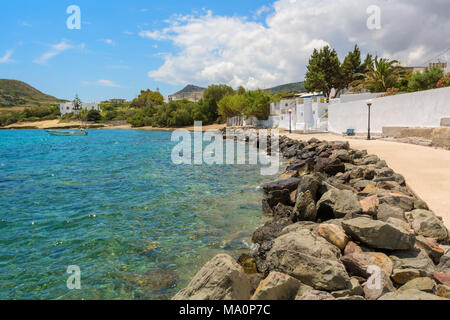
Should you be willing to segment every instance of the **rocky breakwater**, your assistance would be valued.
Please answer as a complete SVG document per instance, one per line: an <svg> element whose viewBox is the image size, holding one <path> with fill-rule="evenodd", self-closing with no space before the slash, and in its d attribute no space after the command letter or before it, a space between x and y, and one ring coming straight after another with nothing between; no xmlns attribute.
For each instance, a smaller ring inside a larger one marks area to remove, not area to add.
<svg viewBox="0 0 450 320"><path fill-rule="evenodd" d="M285 171L278 180L263 186L265 193L262 205L263 213L271 215L273 219L253 233L253 241L258 249L241 256L237 261L227 254L218 255L202 268L187 287L179 292L173 299L306 300L406 300L450 299L450 259L449 232L441 220L407 187L404 177L390 169L384 161L364 151L350 149L349 144L342 142L328 142L312 139L306 143L281 137L280 150L287 162Z"/></svg>

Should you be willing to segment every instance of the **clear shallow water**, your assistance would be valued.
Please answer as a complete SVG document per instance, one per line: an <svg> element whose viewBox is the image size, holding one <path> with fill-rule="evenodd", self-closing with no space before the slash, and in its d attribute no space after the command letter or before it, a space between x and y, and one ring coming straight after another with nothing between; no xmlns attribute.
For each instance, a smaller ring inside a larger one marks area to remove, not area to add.
<svg viewBox="0 0 450 320"><path fill-rule="evenodd" d="M87 137L52 137L43 131L26 130L22 131L0 131L0 299L168 299L186 285L204 263L218 253L226 252L237 257L245 247L242 240L250 242L251 232L265 222L261 212L261 191L256 187L274 178L260 175L259 166L242 165L222 166L179 166L172 164L170 156L174 143L170 141L171 133L125 130L91 130ZM70 264L81 267L81 290L68 291L66 282L70 275L65 272Z"/></svg>

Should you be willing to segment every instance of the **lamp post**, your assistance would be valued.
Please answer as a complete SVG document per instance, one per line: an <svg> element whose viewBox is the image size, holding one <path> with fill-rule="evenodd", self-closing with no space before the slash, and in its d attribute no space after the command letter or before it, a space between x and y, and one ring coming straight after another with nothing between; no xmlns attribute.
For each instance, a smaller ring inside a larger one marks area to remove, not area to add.
<svg viewBox="0 0 450 320"><path fill-rule="evenodd" d="M371 100L367 100L366 105L367 103L368 109L368 136L367 140L371 140L370 128L371 122L371 107L373 103L373 101Z"/></svg>
<svg viewBox="0 0 450 320"><path fill-rule="evenodd" d="M289 116L289 133L292 133L292 123L291 119L292 115L292 110L290 109L288 110Z"/></svg>

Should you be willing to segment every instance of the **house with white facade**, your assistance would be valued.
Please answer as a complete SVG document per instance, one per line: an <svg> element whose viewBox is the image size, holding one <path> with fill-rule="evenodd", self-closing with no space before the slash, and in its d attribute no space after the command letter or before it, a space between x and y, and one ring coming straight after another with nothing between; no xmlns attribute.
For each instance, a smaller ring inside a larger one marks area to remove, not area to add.
<svg viewBox="0 0 450 320"><path fill-rule="evenodd" d="M272 103L270 107L271 113L268 120L262 122L262 125L269 127L274 127L288 130L290 129L300 131L326 131L328 127L327 111L328 107L325 97L314 96L310 98L299 98L287 100L282 100L279 102Z"/></svg>
<svg viewBox="0 0 450 320"><path fill-rule="evenodd" d="M72 102L68 102L66 103L60 104L60 109L61 115L69 114L73 113L74 114L78 114L79 112L78 110L74 110L74 103ZM81 109L84 110L94 110L101 111L101 110L98 103L82 103Z"/></svg>

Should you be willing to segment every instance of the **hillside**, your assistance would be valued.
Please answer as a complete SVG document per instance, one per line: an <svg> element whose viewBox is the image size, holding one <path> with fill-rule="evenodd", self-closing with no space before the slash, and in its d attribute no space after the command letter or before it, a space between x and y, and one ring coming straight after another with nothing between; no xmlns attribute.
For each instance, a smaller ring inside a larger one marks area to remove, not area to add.
<svg viewBox="0 0 450 320"><path fill-rule="evenodd" d="M282 85L267 89L265 89L266 92L270 92L274 94L277 93L283 92L288 93L302 93L306 91L304 86L304 82L297 82L295 83L291 83Z"/></svg>
<svg viewBox="0 0 450 320"><path fill-rule="evenodd" d="M52 104L57 104L63 101L52 96L45 94L29 85L21 81L4 79L0 79L0 108L22 107L31 106L36 106Z"/></svg>
<svg viewBox="0 0 450 320"><path fill-rule="evenodd" d="M172 95L187 94L185 93L197 92L201 92L207 89L197 86L189 84L186 87Z"/></svg>

